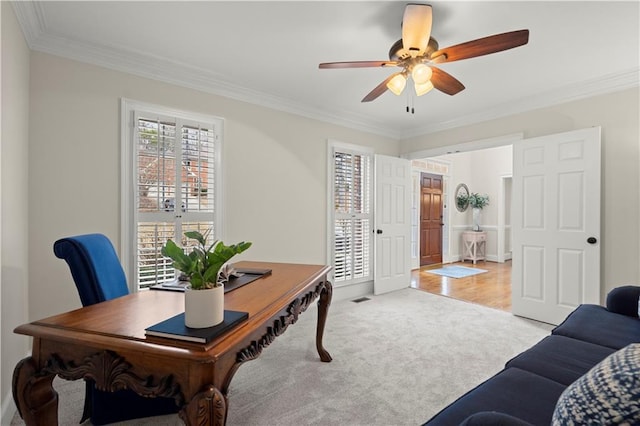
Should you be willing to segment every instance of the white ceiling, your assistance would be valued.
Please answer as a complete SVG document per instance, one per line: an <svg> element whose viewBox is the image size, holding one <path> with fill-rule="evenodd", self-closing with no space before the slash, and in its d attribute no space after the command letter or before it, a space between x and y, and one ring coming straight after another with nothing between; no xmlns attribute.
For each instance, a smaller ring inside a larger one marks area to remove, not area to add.
<svg viewBox="0 0 640 426"><path fill-rule="evenodd" d="M439 66L460 80L467 88L453 97L435 90L414 100L415 114L405 112L408 99L404 94L398 97L388 92L369 104L359 100L396 69L377 68L318 70L319 62L367 60L386 60L390 46L402 36L400 26L406 2L339 1L229 2L63 2L45 1L12 3L31 49L63 56L347 126L397 138L404 138L593 95L638 86L640 65L640 1L467 2L455 1L433 1L433 37L444 47L503 32L530 29L529 45L494 54Z"/></svg>

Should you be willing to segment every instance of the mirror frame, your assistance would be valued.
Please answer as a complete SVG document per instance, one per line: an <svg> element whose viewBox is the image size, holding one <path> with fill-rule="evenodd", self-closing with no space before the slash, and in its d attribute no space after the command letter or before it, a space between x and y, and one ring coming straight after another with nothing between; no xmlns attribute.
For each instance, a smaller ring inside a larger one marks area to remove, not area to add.
<svg viewBox="0 0 640 426"><path fill-rule="evenodd" d="M461 212L465 212L467 209L469 204L468 197L470 194L469 190L466 184L462 183L461 183L457 185L454 196L454 202L457 210ZM466 195L467 199L467 201L462 205L458 203L458 197L461 195Z"/></svg>

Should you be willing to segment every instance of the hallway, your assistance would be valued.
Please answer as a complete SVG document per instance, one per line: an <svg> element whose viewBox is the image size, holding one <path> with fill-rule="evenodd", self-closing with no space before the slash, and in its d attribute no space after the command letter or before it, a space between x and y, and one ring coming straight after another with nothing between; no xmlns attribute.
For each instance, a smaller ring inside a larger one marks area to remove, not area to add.
<svg viewBox="0 0 640 426"><path fill-rule="evenodd" d="M412 271L411 287L423 290L428 292L478 304L511 313L511 260L505 263L487 262L478 262L475 266L470 262L457 262L452 264L440 265L435 267L459 266L473 267L489 271L488 272L464 278L449 278L426 272L430 269L434 269L434 266L424 267Z"/></svg>

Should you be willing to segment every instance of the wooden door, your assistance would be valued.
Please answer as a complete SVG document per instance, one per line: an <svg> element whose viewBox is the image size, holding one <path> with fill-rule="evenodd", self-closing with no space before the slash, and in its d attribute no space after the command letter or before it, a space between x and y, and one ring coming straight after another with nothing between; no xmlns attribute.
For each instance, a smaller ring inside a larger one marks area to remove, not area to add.
<svg viewBox="0 0 640 426"><path fill-rule="evenodd" d="M443 181L442 176L426 173L421 173L420 223L420 266L442 263L442 247L443 205L442 201L443 187Z"/></svg>
<svg viewBox="0 0 640 426"><path fill-rule="evenodd" d="M557 325L581 303L599 304L600 300L600 221L601 151L600 128L596 127L520 141L514 144L513 171L513 231L512 310L513 314Z"/></svg>

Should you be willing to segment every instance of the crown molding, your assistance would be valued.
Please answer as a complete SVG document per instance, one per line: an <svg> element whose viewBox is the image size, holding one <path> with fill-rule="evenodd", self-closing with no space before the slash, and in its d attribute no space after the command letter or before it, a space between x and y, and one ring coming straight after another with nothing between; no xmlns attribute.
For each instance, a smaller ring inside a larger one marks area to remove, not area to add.
<svg viewBox="0 0 640 426"><path fill-rule="evenodd" d="M452 120L422 127L401 134L402 139L420 136L500 118L538 109L605 94L640 86L640 68L634 68L624 72L612 74L587 81L579 82L563 87L550 90L513 102L505 103L478 113L466 115Z"/></svg>
<svg viewBox="0 0 640 426"><path fill-rule="evenodd" d="M186 65L144 52L120 47L94 43L64 37L48 32L41 2L13 2L18 19L30 49L111 69L204 92L325 122L387 137L399 139L400 133L371 121L367 116L341 111L331 112L270 94L253 90L219 79L217 75L208 70Z"/></svg>
<svg viewBox="0 0 640 426"><path fill-rule="evenodd" d="M243 87L217 78L216 74L208 70L182 64L141 52L130 51L119 48L67 39L52 35L46 35L33 43L33 50L51 54L111 69L228 98L342 126L397 139L400 134L371 122L366 116L358 116L348 112L332 113L322 109L316 108L285 98Z"/></svg>
<svg viewBox="0 0 640 426"><path fill-rule="evenodd" d="M44 11L42 7L42 3L37 1L12 1L11 3L17 19L21 27L28 46L33 50L33 44L35 40L39 39L44 32L46 27L46 23Z"/></svg>
<svg viewBox="0 0 640 426"><path fill-rule="evenodd" d="M424 135L495 119L528 111L639 86L640 82L640 68L635 68L627 71L569 85L551 90L514 102L507 103L472 114L410 130L394 129L379 125L365 115L342 111L329 111L270 94L246 88L220 79L218 75L206 69L189 66L144 52L66 38L48 32L42 3L38 1L12 1L13 7L30 49L87 63L236 100L288 113L398 140Z"/></svg>

